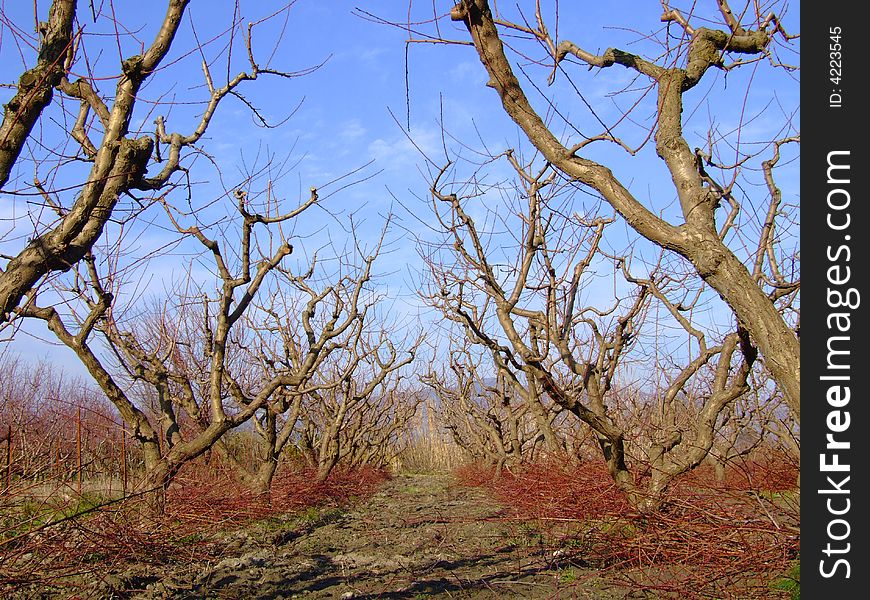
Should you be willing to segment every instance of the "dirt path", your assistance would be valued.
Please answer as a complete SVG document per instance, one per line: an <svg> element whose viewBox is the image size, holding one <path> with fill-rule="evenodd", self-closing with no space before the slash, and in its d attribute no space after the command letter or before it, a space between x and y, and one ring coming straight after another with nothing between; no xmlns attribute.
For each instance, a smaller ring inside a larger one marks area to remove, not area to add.
<svg viewBox="0 0 870 600"><path fill-rule="evenodd" d="M193 599L237 599L304 598L308 599L423 598L612 598L589 573L581 573L576 567L559 563L559 551L535 546L535 535L513 521L499 518L502 509L478 489L452 485L446 476L398 476L372 497L351 510L313 511L305 517L245 532L230 540L227 556L213 563L178 565L158 573L141 572L134 580L115 581L122 588L139 587L139 591L119 594L113 597Z"/></svg>

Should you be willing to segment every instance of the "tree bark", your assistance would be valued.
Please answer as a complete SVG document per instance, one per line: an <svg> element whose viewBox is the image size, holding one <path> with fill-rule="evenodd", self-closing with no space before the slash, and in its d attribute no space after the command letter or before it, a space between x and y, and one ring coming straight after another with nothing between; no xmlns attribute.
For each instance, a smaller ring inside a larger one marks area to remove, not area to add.
<svg viewBox="0 0 870 600"><path fill-rule="evenodd" d="M12 169L24 145L43 110L51 103L54 88L60 81L64 74L67 55L71 47L73 27L76 11L76 0L55 0L52 4L49 13L48 20L42 24L40 34L42 38L37 65L20 76L18 87L18 92L5 106L3 122L0 126L0 190L7 183Z"/></svg>

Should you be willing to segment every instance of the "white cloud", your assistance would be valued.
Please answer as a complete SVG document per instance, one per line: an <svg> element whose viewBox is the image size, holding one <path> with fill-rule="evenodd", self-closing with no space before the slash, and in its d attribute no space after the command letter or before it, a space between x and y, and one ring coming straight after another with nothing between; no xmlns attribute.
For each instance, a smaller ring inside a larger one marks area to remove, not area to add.
<svg viewBox="0 0 870 600"><path fill-rule="evenodd" d="M376 162L377 167L389 170L403 170L412 169L416 174L416 167L425 161L421 152L434 161L438 159L440 150L440 132L433 128L419 127L415 126L411 129L410 138L401 133L389 138L377 138L368 145L367 152Z"/></svg>
<svg viewBox="0 0 870 600"><path fill-rule="evenodd" d="M342 142L350 142L355 141L364 136L368 133L368 131L359 119L354 118L343 123L339 128L339 136Z"/></svg>

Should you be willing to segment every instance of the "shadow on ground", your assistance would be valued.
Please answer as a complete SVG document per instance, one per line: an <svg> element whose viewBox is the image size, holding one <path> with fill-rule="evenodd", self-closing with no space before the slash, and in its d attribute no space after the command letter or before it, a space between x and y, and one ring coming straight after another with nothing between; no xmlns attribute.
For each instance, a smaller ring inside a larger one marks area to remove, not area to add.
<svg viewBox="0 0 870 600"><path fill-rule="evenodd" d="M302 525L297 520L271 526L269 530L243 532L220 561L154 567L138 566L135 571L108 576L100 584L102 597L140 599L276 599L291 598L352 600L375 599L473 598L480 599L513 598L625 598L626 590L609 589L593 570L555 559L551 548L537 547L535 537L503 515L502 509L480 489L454 486L448 476L402 475L388 482L378 493L349 510L324 513Z"/></svg>

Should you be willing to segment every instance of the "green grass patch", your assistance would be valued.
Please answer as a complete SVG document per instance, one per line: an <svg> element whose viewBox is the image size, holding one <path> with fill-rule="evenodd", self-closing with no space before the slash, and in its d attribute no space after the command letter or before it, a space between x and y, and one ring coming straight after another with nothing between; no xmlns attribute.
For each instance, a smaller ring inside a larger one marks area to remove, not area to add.
<svg viewBox="0 0 870 600"><path fill-rule="evenodd" d="M51 524L73 519L92 512L111 501L103 495L98 493L84 493L61 502L41 500L33 498L27 498L16 504L0 507L0 544Z"/></svg>
<svg viewBox="0 0 870 600"><path fill-rule="evenodd" d="M576 571L572 568L568 568L559 572L558 580L560 584L571 584L576 581L578 576Z"/></svg>
<svg viewBox="0 0 870 600"><path fill-rule="evenodd" d="M789 592L792 600L800 600L800 563L796 562L792 567L787 574L774 581L772 585L773 589Z"/></svg>

